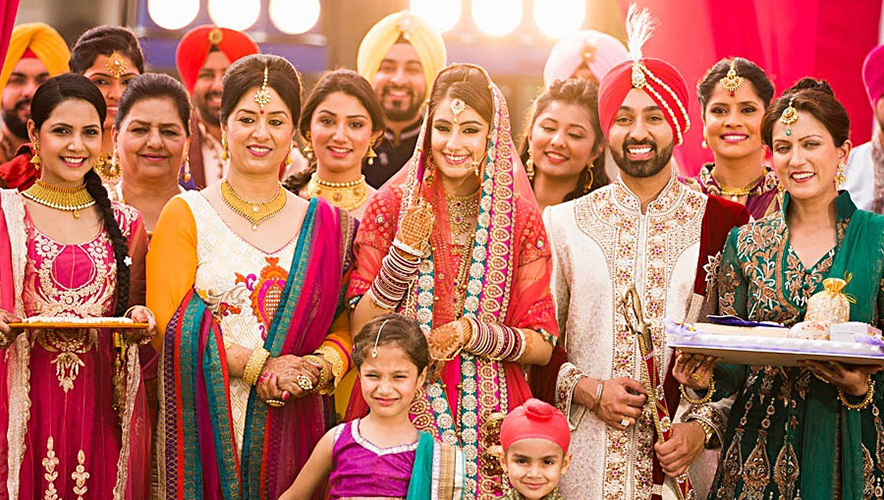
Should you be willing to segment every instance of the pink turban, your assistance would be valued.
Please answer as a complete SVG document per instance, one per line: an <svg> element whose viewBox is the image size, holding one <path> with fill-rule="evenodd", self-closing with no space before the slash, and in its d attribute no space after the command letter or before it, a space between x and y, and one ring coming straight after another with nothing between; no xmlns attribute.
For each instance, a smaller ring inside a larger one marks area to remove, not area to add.
<svg viewBox="0 0 884 500"><path fill-rule="evenodd" d="M863 67L862 74L867 94L873 109L877 106L877 101L881 98L884 93L884 45L879 45L868 54L864 62Z"/></svg>
<svg viewBox="0 0 884 500"><path fill-rule="evenodd" d="M672 127L676 145L681 145L684 134L690 126L688 114L688 93L684 79L678 70L663 60L651 58L643 58L637 63L626 61L612 68L601 82L599 92L599 118L603 132L607 138L616 116L628 92L633 88L640 88L649 94L652 99L662 110L667 123Z"/></svg>
<svg viewBox="0 0 884 500"><path fill-rule="evenodd" d="M560 446L565 453L569 452L570 436L569 426L566 418L559 410L545 402L532 397L522 405L513 410L505 417L500 430L500 438L504 453L513 443L524 439L537 438L551 441Z"/></svg>
<svg viewBox="0 0 884 500"><path fill-rule="evenodd" d="M571 78L576 70L585 63L599 82L611 68L627 59L627 49L620 41L608 34L593 30L581 30L570 36L562 39L554 46L548 58L543 71L544 84L546 88L550 87L554 81Z"/></svg>

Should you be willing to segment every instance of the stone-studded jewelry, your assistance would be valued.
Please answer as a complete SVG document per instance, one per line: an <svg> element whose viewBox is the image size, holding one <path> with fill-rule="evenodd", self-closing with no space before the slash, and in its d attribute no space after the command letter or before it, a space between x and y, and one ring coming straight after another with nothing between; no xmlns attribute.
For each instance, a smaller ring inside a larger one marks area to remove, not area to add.
<svg viewBox="0 0 884 500"><path fill-rule="evenodd" d="M725 77L722 77L719 81L720 85L727 91L732 98L740 87L741 88L744 82L744 78L737 75L735 67L736 63L736 58L733 58L730 63L730 67Z"/></svg>
<svg viewBox="0 0 884 500"><path fill-rule="evenodd" d="M108 58L105 63L105 68L115 80L119 80L124 73L128 70L128 64L118 52L114 51Z"/></svg>
<svg viewBox="0 0 884 500"><path fill-rule="evenodd" d="M791 136L791 125L797 121L798 117L796 108L793 107L794 97L790 98L788 107L783 111L780 118L780 122L786 126L786 130L785 132L787 136Z"/></svg>
<svg viewBox="0 0 884 500"><path fill-rule="evenodd" d="M466 105L464 101L458 98L453 98L450 103L450 109L453 115L453 123L456 124L458 123L458 115L465 110Z"/></svg>
<svg viewBox="0 0 884 500"><path fill-rule="evenodd" d="M270 102L271 98L270 92L267 89L269 71L269 67L265 65L263 76L263 81L259 90L255 92L253 99L256 104L258 104L261 115L265 113L265 106Z"/></svg>

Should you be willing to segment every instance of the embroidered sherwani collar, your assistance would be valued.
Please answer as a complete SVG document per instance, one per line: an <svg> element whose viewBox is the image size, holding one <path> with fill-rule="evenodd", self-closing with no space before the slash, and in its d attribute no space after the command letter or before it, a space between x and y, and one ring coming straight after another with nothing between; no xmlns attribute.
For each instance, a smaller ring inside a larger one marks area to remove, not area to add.
<svg viewBox="0 0 884 500"><path fill-rule="evenodd" d="M682 185L678 180L674 172L668 182L656 199L649 204L647 210L647 215L651 216L660 215L667 213L676 207L682 189ZM612 198L616 206L625 211L634 215L641 215L641 202L638 196L633 192L627 186L619 175L613 187L613 194Z"/></svg>

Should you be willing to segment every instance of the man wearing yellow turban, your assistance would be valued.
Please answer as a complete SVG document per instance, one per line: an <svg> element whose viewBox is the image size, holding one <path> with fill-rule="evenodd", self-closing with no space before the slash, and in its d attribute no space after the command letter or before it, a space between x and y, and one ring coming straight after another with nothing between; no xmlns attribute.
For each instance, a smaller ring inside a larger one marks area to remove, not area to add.
<svg viewBox="0 0 884 500"><path fill-rule="evenodd" d="M385 113L387 130L380 144L374 147L378 157L374 164L365 166L364 172L368 183L377 189L398 171L411 156L414 150L422 121L420 110L438 71L446 65L448 57L442 36L425 20L408 11L400 11L384 18L372 27L361 42L357 56L357 69L372 85Z"/></svg>
<svg viewBox="0 0 884 500"><path fill-rule="evenodd" d="M51 77L67 72L70 52L64 39L51 27L43 23L28 23L16 26L12 32L8 51L0 75L0 87L2 94L0 101L3 125L0 129L0 163L5 163L12 159L19 147L28 141L26 122L30 117L30 102L38 86ZM4 175L0 169L0 176Z"/></svg>

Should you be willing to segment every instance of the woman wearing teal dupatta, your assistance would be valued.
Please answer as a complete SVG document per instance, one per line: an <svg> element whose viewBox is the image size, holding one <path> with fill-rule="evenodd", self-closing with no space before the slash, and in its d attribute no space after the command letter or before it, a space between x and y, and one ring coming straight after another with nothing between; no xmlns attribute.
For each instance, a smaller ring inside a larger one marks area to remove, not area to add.
<svg viewBox="0 0 884 500"><path fill-rule="evenodd" d="M763 121L762 134L771 149L778 176L788 192L781 212L731 231L721 265L720 312L755 321L774 321L789 325L803 320L809 298L821 290L824 278L848 279L845 293L856 299L850 306L850 320L882 326L884 259L884 217L857 209L846 191L836 192L849 151L849 119L825 83L805 78L771 105ZM714 400L736 395L722 447L722 456L709 499L758 498L844 499L881 498L884 473L884 427L879 414L884 407L882 377L876 368L809 362L800 367L719 365L714 370ZM686 386L707 386L701 369L699 384L691 381L690 371L679 378Z"/></svg>
<svg viewBox="0 0 884 500"><path fill-rule="evenodd" d="M288 62L277 56L254 55L239 60L225 73L222 120L229 146L230 168L223 182L172 198L157 223L148 258L148 302L155 305L158 324L165 328L165 338L156 346L161 354L156 454L159 498L274 499L290 485L330 423L329 392L349 368L351 344L342 290L351 261L351 243L356 231L353 218L318 198L308 202L280 188L276 172L290 149L300 107L298 74Z"/></svg>

